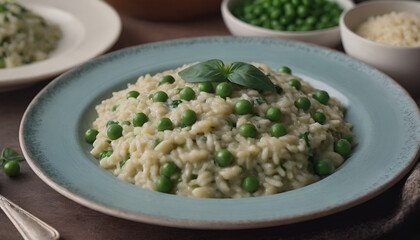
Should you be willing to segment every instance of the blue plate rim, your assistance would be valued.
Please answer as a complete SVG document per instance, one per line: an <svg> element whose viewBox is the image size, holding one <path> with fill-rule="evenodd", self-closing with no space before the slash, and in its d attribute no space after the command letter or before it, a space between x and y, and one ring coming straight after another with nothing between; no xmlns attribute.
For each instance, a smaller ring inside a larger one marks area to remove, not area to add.
<svg viewBox="0 0 420 240"><path fill-rule="evenodd" d="M24 155L29 165L38 177L55 190L64 196L84 206L109 215L129 220L166 226L175 227L197 229L240 229L266 227L294 223L313 219L329 215L350 208L373 198L388 189L400 180L409 172L416 162L420 155L420 145L417 149L417 152L406 163L400 170L400 171L387 181L382 183L376 188L359 197L355 198L350 201L332 206L328 208L287 217L259 220L249 220L230 222L232 221L194 221L187 219L177 219L144 215L116 209L96 202L71 191L62 186L47 175L28 152L26 142L24 141L25 130L24 126L29 113L36 105L40 97L66 76L75 72L84 66L89 64L96 63L125 51L129 51L136 48L151 47L161 45L180 44L191 41L211 41L214 39L225 39L233 41L236 39L244 39L267 40L266 38L232 37L209 37L189 38L164 41L146 44L125 48L99 57L83 65L69 71L61 75L52 81L38 93L28 106L22 118L19 133L20 144ZM338 51L305 43L298 43L286 40L275 40L273 39L269 41L290 42L296 45L302 44L307 46L324 49L351 59L352 58ZM410 97L406 90L401 87L396 81L382 73L381 74L396 87L400 89L411 101L415 105L415 101ZM379 71L365 64L353 59L351 60L373 71L379 72ZM420 117L420 112L417 107L417 113Z"/></svg>

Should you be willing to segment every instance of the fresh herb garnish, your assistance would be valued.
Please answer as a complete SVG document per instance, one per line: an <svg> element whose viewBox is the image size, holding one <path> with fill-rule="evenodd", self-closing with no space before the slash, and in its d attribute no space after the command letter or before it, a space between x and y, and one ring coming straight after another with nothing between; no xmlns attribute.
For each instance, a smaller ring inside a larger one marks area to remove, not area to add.
<svg viewBox="0 0 420 240"><path fill-rule="evenodd" d="M154 148L162 142L163 141L158 138L157 137L154 141L154 143L153 148Z"/></svg>
<svg viewBox="0 0 420 240"><path fill-rule="evenodd" d="M304 132L306 133L302 133L300 136L300 138L305 140L307 147L310 147L310 144L308 136L310 133L311 132Z"/></svg>
<svg viewBox="0 0 420 240"><path fill-rule="evenodd" d="M256 67L250 64L242 62L234 62L227 66L220 60L212 59L189 67L179 72L179 76L184 80L188 82L222 82L229 81L236 84L252 88L259 90L274 91L276 90L274 85L267 76Z"/></svg>
<svg viewBox="0 0 420 240"><path fill-rule="evenodd" d="M99 154L99 159L103 159L103 158L111 156L113 152L113 150L106 150L102 152Z"/></svg>
<svg viewBox="0 0 420 240"><path fill-rule="evenodd" d="M126 161L130 159L131 157L130 153L128 153L125 158L121 161L120 162L120 168L122 168L126 162Z"/></svg>
<svg viewBox="0 0 420 240"><path fill-rule="evenodd" d="M253 99L254 105L260 105L264 103L267 103L267 100L263 97L254 97Z"/></svg>
<svg viewBox="0 0 420 240"><path fill-rule="evenodd" d="M182 123L179 124L175 127L180 129L184 128L188 126Z"/></svg>
<svg viewBox="0 0 420 240"><path fill-rule="evenodd" d="M170 107L174 108L178 107L179 104L183 102L180 100L173 100L173 101L169 103L170 102L165 102L164 104L168 107Z"/></svg>
<svg viewBox="0 0 420 240"><path fill-rule="evenodd" d="M10 161L14 161L18 162L23 161L25 160L24 156L23 156L11 148L10 147L6 147L2 150L0 158L0 166L4 164L5 162Z"/></svg>
<svg viewBox="0 0 420 240"><path fill-rule="evenodd" d="M236 126L236 123L231 119L229 117L224 120L228 123L227 124L233 128L237 127Z"/></svg>

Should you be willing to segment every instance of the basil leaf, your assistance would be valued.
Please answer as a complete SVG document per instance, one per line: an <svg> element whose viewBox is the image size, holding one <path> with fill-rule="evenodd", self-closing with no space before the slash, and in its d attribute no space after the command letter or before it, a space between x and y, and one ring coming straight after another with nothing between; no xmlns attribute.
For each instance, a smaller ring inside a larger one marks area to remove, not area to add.
<svg viewBox="0 0 420 240"><path fill-rule="evenodd" d="M0 157L1 163L8 161L16 161L18 162L23 161L25 160L24 156L23 156L11 148L9 147L5 147L2 151Z"/></svg>
<svg viewBox="0 0 420 240"><path fill-rule="evenodd" d="M227 77L229 81L235 83L239 85L248 87L260 90L272 91L276 91L275 87L268 77L257 68L253 65L241 62L235 62L230 65L230 69L228 77Z"/></svg>
<svg viewBox="0 0 420 240"><path fill-rule="evenodd" d="M227 81L226 75L227 73L226 69L222 61L217 59L213 59L200 63L196 64L181 71L178 74L181 78L187 82L220 82Z"/></svg>

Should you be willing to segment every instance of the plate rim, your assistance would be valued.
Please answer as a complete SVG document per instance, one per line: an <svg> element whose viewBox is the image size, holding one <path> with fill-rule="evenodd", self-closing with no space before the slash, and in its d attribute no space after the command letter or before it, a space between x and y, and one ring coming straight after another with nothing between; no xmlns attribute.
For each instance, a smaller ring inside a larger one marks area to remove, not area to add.
<svg viewBox="0 0 420 240"><path fill-rule="evenodd" d="M327 208L280 218L273 218L261 220L225 221L215 221L179 219L164 217L151 216L144 214L135 213L118 209L101 204L82 196L67 189L47 176L47 175L38 165L27 151L26 144L24 140L25 131L24 124L27 118L29 112L37 103L40 96L41 96L64 77L79 70L75 68L54 79L37 94L28 106L22 118L19 130L19 137L21 149L31 168L39 178L52 188L64 196L84 206L99 212L116 217L133 221L172 227L195 229L226 229L242 229L266 227L283 225L306 221L322 217L345 210L367 201L379 195L391 187L403 178L413 167L416 163L415 159L420 158L420 145L417 149L417 153L413 155L411 159L406 161L404 166L389 180L384 182L374 189L362 195L344 203L338 204ZM244 37L217 36L211 37L185 38L174 40L161 41L124 48L99 57L94 60L95 62L114 54L118 54L123 51L128 51L131 49L151 46L159 44L172 43L181 43L187 41L196 40L196 41L221 38L222 39L262 39L266 38ZM391 82L394 87L400 88L403 92L405 96L409 98L412 103L417 106L415 102L405 89L400 86L397 82L388 76L366 64L362 63L366 67L383 74L385 78ZM361 63L345 54L336 50L305 43L297 43L313 47L320 48L335 52L351 59L356 62ZM276 40L274 41L293 42L286 40ZM417 107L417 113L420 117L420 111Z"/></svg>
<svg viewBox="0 0 420 240"><path fill-rule="evenodd" d="M55 77L67 71L82 65L88 62L105 53L115 45L119 38L122 32L122 20L117 12L110 4L105 1L89 1L97 6L100 5L106 8L108 17L114 21L115 21L116 27L113 31L112 37L103 42L105 43L103 48L99 49L95 52L85 56L82 60L75 61L73 64L66 66L62 66L54 67L50 69L44 69L43 71L39 72L32 76L25 76L10 78L0 78L0 91L7 91L25 87L32 84L45 80L49 78ZM18 67L14 68L4 69L9 71L18 72L22 70ZM73 16L82 23L83 26L86 26L85 21L81 21L79 16L71 14ZM70 12L66 9L58 7L54 8L68 13ZM42 6L44 6L44 3L41 4L37 2L31 2L31 4ZM80 0L79 2L86 5L86 1ZM59 0L56 4L62 4ZM41 61L36 63L43 63Z"/></svg>

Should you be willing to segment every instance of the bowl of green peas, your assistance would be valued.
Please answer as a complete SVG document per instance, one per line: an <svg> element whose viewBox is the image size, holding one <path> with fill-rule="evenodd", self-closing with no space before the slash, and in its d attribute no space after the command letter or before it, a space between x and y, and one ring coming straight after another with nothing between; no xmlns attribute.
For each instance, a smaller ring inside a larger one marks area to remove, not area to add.
<svg viewBox="0 0 420 240"><path fill-rule="evenodd" d="M230 32L235 36L269 37L286 39L307 42L328 47L336 47L340 42L339 20L341 13L354 7L353 1L349 0L224 0L221 5L221 10L224 21Z"/></svg>

